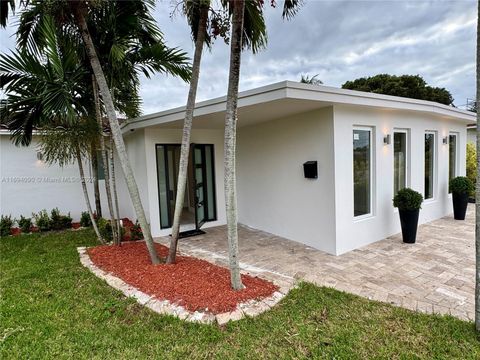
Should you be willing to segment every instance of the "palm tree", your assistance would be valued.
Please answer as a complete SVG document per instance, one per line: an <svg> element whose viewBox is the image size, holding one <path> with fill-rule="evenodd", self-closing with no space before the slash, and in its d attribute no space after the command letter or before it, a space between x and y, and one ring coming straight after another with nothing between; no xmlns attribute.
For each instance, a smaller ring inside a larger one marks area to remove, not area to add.
<svg viewBox="0 0 480 360"><path fill-rule="evenodd" d="M102 2L64 1L60 0L45 2L36 0L29 2L21 16L18 31L18 42L20 46L27 47L33 45L41 47L45 41L36 30L42 22L46 13L51 14L54 18L58 27L64 31L75 35L79 33L85 48L87 58L97 82L103 103L104 110L107 116L121 166L126 180L127 186L136 214L144 235L152 263L156 264L161 262L154 247L150 230L140 198L138 189L127 154L120 127L117 118L115 105L112 95L87 23L87 18L96 24L95 15L105 7L113 4L122 11L125 21L122 27L127 28L135 21L140 24L141 33L133 33L126 41L133 46L145 37L145 34L153 30L160 33L150 12L154 4L154 0L142 1L114 1ZM140 49L132 50L129 54L132 59L142 56L145 61L135 69L147 73L155 71L173 72L177 70L177 74L187 79L190 74L189 69L185 65L186 58L178 50L166 48L161 36L155 36L156 43L146 50ZM164 53L181 60L176 64L155 62L155 56ZM118 59L124 59L124 48L115 47L115 51L111 52L112 57Z"/></svg>
<svg viewBox="0 0 480 360"><path fill-rule="evenodd" d="M121 240L120 237L120 232L117 232L117 226L113 226L116 218L114 214L114 210L112 198L112 193L110 183L110 175L108 163L107 153L105 143L105 138L104 127L101 110L100 97L98 93L98 87L94 76L92 76L92 84L93 94L95 106L95 114L96 120L99 128L100 136L99 134L100 142L101 157L104 171L104 178L107 201L108 208L111 221L112 225L112 236L113 241L116 245L120 245Z"/></svg>
<svg viewBox="0 0 480 360"><path fill-rule="evenodd" d="M0 27L5 28L6 26L9 14L9 7L12 14L15 10L15 0L0 0Z"/></svg>
<svg viewBox="0 0 480 360"><path fill-rule="evenodd" d="M229 263L231 274L231 285L234 290L239 290L244 288L241 280L238 253L238 234L237 225L238 221L236 191L236 166L235 162L236 158L236 132L238 89L240 69L245 1L243 0L238 0L233 2L231 39L230 62L229 79L227 97L225 127L224 162L225 169L224 182L226 206L227 226L227 237L229 253Z"/></svg>
<svg viewBox="0 0 480 360"><path fill-rule="evenodd" d="M476 212L476 265L476 276L475 299L475 322L476 330L480 332L480 125L480 112L477 111L477 135L476 139L477 143L477 170L476 193L476 202L475 206ZM480 0L478 1L477 24L477 38L476 69L476 103L480 103Z"/></svg>
<svg viewBox="0 0 480 360"><path fill-rule="evenodd" d="M303 75L302 73L300 81L300 83L302 83L316 85L322 85L323 83L320 79L316 78L320 75L318 74L317 74L311 77L307 74L308 75Z"/></svg>
<svg viewBox="0 0 480 360"><path fill-rule="evenodd" d="M175 49L168 49L161 40L162 35L158 27L154 26L153 19L130 16L132 4L112 1L101 7L92 9L89 18L89 28L92 29L91 35L96 47L97 54L101 62L116 109L128 117L135 117L140 115L140 101L138 90L140 82L138 76L139 71L143 72L148 78L155 70L181 76L184 80L188 80L189 73L186 69L185 63L186 59L185 54ZM119 215L114 172L113 141L109 141L108 151L103 135L100 141L105 172L105 184L111 220L116 223L116 242L120 243L120 224L118 220ZM101 128L110 129L109 125L103 126ZM104 117L100 114L99 121ZM104 107L99 110L103 113Z"/></svg>
<svg viewBox="0 0 480 360"><path fill-rule="evenodd" d="M105 243L100 234L91 206L85 179L85 175L83 167L83 159L88 156L90 141L91 137L98 135L98 130L97 125L94 120L86 118L76 120L72 125L64 126L60 123L55 126L50 125L48 128L43 128L40 144L40 148L44 157L45 161L49 164L57 163L61 167L71 163L77 162L83 192L88 212L96 235L99 242Z"/></svg>
<svg viewBox="0 0 480 360"><path fill-rule="evenodd" d="M84 3L75 3L77 6L72 5L72 9L84 43L89 61L97 82L104 105L119 158L125 177L128 190L139 222L144 235L147 247L153 264L159 264L160 260L153 244L153 240L141 201L139 192L128 157L120 126L118 122L114 104L102 67L96 52L94 44L90 35L85 16L88 9Z"/></svg>
<svg viewBox="0 0 480 360"><path fill-rule="evenodd" d="M91 162L94 181L93 184L94 188L95 210L98 217L102 217L102 213L100 193L99 185L98 172L98 166L99 168L97 151L98 147L96 137L91 141L90 156Z"/></svg>
<svg viewBox="0 0 480 360"><path fill-rule="evenodd" d="M47 17L39 29L45 40L45 46L42 51L32 52L27 49L8 55L0 55L0 82L7 97L0 102L0 118L13 132L13 139L16 144L28 145L31 139L33 127L41 128L41 147L47 163L57 163L60 167L77 160L86 205L98 240L102 242L91 207L86 186L81 155L86 155L90 149L91 139L98 132L97 127L88 122L89 106L91 99L90 89L83 86L88 73L79 61L76 46L64 38L59 40L53 20ZM27 135L21 130L29 128Z"/></svg>
<svg viewBox="0 0 480 360"><path fill-rule="evenodd" d="M249 47L255 52L266 44L266 31L263 16L263 1L252 1L238 0L231 2L224 0L223 5L229 8L232 17L229 80L228 85L225 124L224 157L225 174L224 179L227 225L227 237L229 256L229 263L231 275L231 285L234 290L239 290L243 288L241 280L238 253L238 221L236 187L236 138L238 91L242 48ZM283 11L283 18L289 18L295 14L301 4L301 0L285 0Z"/></svg>
<svg viewBox="0 0 480 360"><path fill-rule="evenodd" d="M185 0L183 6L183 11L191 28L192 37L195 43L192 71L184 121L179 166L175 207L169 251L167 259L167 264L175 263L177 246L180 228L181 213L182 213L186 187L191 131L199 77L200 71L200 66L203 49L205 43L209 44L210 40L207 31L210 0Z"/></svg>

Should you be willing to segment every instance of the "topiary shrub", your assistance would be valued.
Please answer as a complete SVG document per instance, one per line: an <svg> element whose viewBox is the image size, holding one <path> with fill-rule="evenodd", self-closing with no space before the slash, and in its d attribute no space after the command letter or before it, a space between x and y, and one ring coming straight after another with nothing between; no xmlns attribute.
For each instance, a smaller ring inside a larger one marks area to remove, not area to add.
<svg viewBox="0 0 480 360"><path fill-rule="evenodd" d="M30 218L26 218L22 216L20 216L20 220L18 220L18 224L22 233L29 233L31 232L32 224L32 219Z"/></svg>
<svg viewBox="0 0 480 360"><path fill-rule="evenodd" d="M454 178L450 180L449 187L450 192L458 194L471 194L475 189L475 187L473 183L469 178L461 176Z"/></svg>
<svg viewBox="0 0 480 360"><path fill-rule="evenodd" d="M51 221L49 216L46 210L44 210L46 209L42 210L37 214L32 214L35 220L35 223L38 228L41 232L43 232L51 230Z"/></svg>
<svg viewBox="0 0 480 360"><path fill-rule="evenodd" d="M90 216L88 212L82 212L81 214L80 221L80 225L83 227L90 227L92 226L92 222Z"/></svg>
<svg viewBox="0 0 480 360"><path fill-rule="evenodd" d="M412 211L421 209L421 206L423 201L423 197L420 193L409 188L405 188L398 191L393 200L393 205L400 210L405 211Z"/></svg>
<svg viewBox="0 0 480 360"><path fill-rule="evenodd" d="M14 218L13 220L11 216L2 215L0 218L0 237L5 237L10 235L11 234L11 230L14 223Z"/></svg>

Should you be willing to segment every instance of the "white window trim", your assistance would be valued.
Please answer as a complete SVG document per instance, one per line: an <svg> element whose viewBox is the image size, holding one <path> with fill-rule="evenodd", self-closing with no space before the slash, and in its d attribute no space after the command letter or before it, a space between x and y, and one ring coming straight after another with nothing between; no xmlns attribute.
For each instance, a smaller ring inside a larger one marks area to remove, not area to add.
<svg viewBox="0 0 480 360"><path fill-rule="evenodd" d="M370 212L367 214L357 216L353 215L354 222L358 222L372 218L375 216L375 209L374 204L376 203L375 186L375 176L374 178L375 170L375 164L376 162L374 154L375 154L374 149L376 149L375 134L375 128L372 126L353 126L352 133L352 145L353 143L353 131L358 130L369 131L370 137ZM354 206L354 191L353 180L354 182L353 173L353 169L354 165L352 156L352 192L353 206ZM353 145L352 147L352 154L353 156Z"/></svg>
<svg viewBox="0 0 480 360"><path fill-rule="evenodd" d="M432 197L428 199L424 199L424 203L430 203L436 201L437 195L436 197L438 185L438 132L434 130L426 130L424 133L423 141L425 141L425 134L434 134L434 139L433 170L433 182ZM425 144L424 147L424 155L423 153L424 161L424 178L425 176ZM425 187L422 195L425 196Z"/></svg>
<svg viewBox="0 0 480 360"><path fill-rule="evenodd" d="M456 137L455 156L455 177L459 176L459 167L460 163L459 158L459 152L460 146L459 141L460 137L458 132L449 132L449 137L454 136ZM449 154L450 146L450 138L449 138L448 145L448 159L449 163L448 168L448 175L447 175L449 178L450 162L450 152Z"/></svg>
<svg viewBox="0 0 480 360"><path fill-rule="evenodd" d="M393 128L393 138L395 135L395 133L402 133L406 134L406 157L405 162L406 160L405 169L405 187L407 188L411 187L411 173L410 169L411 155L411 142L410 129L397 128ZM392 151L393 163L394 165L394 157L395 153L394 149ZM394 184L392 184L393 185L392 187L394 192ZM394 137L393 139L393 146L394 144ZM394 167L392 171L395 171Z"/></svg>

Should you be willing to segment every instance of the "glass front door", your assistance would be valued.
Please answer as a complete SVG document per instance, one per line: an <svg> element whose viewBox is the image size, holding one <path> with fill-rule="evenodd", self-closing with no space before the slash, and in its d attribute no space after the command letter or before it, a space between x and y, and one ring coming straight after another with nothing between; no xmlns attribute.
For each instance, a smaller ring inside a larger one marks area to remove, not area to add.
<svg viewBox="0 0 480 360"><path fill-rule="evenodd" d="M193 156L192 163L194 166L194 189L195 211L195 218L198 230L203 224L206 220L206 216L205 207L207 200L206 201L207 196L205 196L206 190L205 183L206 173L205 175L206 169L205 152L203 146L197 145L192 144L191 148L192 158Z"/></svg>
<svg viewBox="0 0 480 360"><path fill-rule="evenodd" d="M210 144L192 144L190 150L189 168L187 176L187 183L180 224L181 224L180 230L183 231L199 230L205 222L216 220L215 174L214 169L214 147ZM162 229L169 228L172 226L175 207L179 163L181 146L177 144L156 144L157 171L160 217L160 224Z"/></svg>

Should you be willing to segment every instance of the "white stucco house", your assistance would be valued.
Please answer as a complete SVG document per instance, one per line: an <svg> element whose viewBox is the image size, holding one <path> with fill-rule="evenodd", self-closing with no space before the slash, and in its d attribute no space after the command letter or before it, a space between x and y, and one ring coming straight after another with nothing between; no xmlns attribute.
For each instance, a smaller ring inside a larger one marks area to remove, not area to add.
<svg viewBox="0 0 480 360"><path fill-rule="evenodd" d="M400 232L399 215L392 205L393 193L404 187L410 187L424 194L425 199L419 221L423 223L451 214L452 208L448 187L449 178L465 174L465 157L468 125L476 120L472 113L432 102L285 81L240 93L239 100L237 143L237 177L239 222L310 246L337 255ZM185 109L181 107L132 119L123 125L124 138L153 235L160 236L169 234L172 221L180 143ZM182 230L201 229L226 224L223 182L223 136L226 99L222 97L197 103L192 134L192 158L182 224ZM16 148L10 142L5 130L1 139L1 213L17 216L56 206L77 218L84 207L79 183L17 182L3 180L14 176L37 177L79 176L75 166L63 169L46 166L37 158L35 148ZM121 216L135 218L121 174L118 173Z"/></svg>

